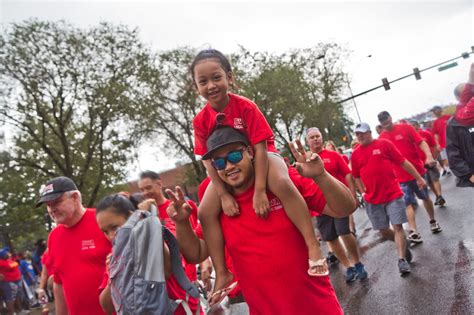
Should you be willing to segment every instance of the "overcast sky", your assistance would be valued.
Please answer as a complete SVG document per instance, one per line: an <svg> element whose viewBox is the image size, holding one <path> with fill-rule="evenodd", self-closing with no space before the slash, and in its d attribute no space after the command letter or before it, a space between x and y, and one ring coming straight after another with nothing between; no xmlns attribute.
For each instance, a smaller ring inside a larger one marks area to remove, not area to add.
<svg viewBox="0 0 474 315"><path fill-rule="evenodd" d="M205 2L123 1L10 1L0 0L0 19L3 26L32 17L48 20L64 20L82 27L95 25L101 21L120 23L139 28L142 40L156 50L169 50L180 46L207 47L211 46L227 53L237 50L239 44L255 51L281 52L294 48L310 47L324 41L335 41L353 51L347 67L352 82L351 87L355 94L380 84L383 76L391 80L410 73L415 66L422 69L469 52L474 44L474 9L472 0L430 1L320 1L290 2L254 1L250 2L234 1ZM467 80L469 66L474 60L474 54L471 58L459 60L457 67L441 72L435 69L422 73L422 80L417 81L412 77L393 84L390 91L378 90L355 99L361 118L372 126L376 125L376 114L382 110L388 110L397 119L425 111L434 105L454 102L453 89L459 83ZM172 167L174 161L166 159L157 148L151 153L142 149L141 153L148 157L140 159L139 168L160 170ZM348 102L347 106L352 118L357 121L352 102ZM136 170L131 170L130 177L136 176Z"/></svg>

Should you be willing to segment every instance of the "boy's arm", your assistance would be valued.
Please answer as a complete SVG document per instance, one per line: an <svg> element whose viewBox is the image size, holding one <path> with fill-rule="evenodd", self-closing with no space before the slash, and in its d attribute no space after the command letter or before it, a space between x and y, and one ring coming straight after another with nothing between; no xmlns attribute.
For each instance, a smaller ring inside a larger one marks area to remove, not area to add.
<svg viewBox="0 0 474 315"><path fill-rule="evenodd" d="M165 191L173 202L170 205L167 210L169 217L175 222L176 230L176 237L182 254L186 261L193 264L197 264L200 263L209 257L207 249L206 243L198 237L192 227L189 219L191 208L184 199L184 195L179 187L177 187L175 192L169 189Z"/></svg>
<svg viewBox="0 0 474 315"><path fill-rule="evenodd" d="M296 146L292 143L290 143L290 148L297 162L296 167L300 174L305 177L312 178L324 194L328 206L323 213L333 217L340 218L346 217L356 210L356 202L352 196L350 190L343 184L332 176L324 169L324 165L319 155L312 153L307 153L299 140L296 140Z"/></svg>

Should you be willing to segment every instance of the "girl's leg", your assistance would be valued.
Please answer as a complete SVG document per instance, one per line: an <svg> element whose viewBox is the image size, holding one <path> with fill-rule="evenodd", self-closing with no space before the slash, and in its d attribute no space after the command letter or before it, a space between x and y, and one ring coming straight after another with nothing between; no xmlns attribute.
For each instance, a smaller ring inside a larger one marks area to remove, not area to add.
<svg viewBox="0 0 474 315"><path fill-rule="evenodd" d="M287 215L302 235L308 249L308 254L310 262L310 266L314 266L307 272L311 272L312 274L323 273L327 271L327 266L315 266L315 262L324 258L318 241L316 237L307 205L305 201L291 180L288 174L288 169L283 159L273 154L269 154L269 169L267 183L268 189L278 197L282 203Z"/></svg>
<svg viewBox="0 0 474 315"><path fill-rule="evenodd" d="M220 223L219 218L221 210L221 201L217 194L212 182L211 181L205 192L200 205L198 213L200 222L201 222L205 241L216 272L216 280L214 288L214 292L222 289L233 280L233 275L227 268L225 261L224 246L224 240Z"/></svg>

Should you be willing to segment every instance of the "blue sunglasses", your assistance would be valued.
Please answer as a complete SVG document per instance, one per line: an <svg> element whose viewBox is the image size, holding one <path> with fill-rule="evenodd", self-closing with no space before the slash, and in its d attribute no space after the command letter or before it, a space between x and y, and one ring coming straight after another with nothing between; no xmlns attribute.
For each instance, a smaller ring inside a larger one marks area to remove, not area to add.
<svg viewBox="0 0 474 315"><path fill-rule="evenodd" d="M213 167L217 170L221 170L225 169L228 160L231 164L235 164L239 162L243 159L243 153L246 149L246 147L241 149L232 151L228 153L226 157L222 157L214 159L212 159L212 163Z"/></svg>

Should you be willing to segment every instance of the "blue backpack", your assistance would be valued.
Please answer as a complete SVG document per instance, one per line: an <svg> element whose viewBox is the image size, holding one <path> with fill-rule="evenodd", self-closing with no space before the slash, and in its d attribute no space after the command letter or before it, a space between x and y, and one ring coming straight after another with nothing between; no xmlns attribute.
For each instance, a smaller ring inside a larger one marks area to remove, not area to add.
<svg viewBox="0 0 474 315"><path fill-rule="evenodd" d="M119 229L113 242L113 249L110 264L110 272L111 294L114 306L117 314L155 314L159 315L172 314L178 306L182 305L187 314L192 314L188 304L189 295L198 299L199 295L198 289L189 280L184 272L178 245L175 237L167 228L163 226L157 216L156 207L152 206L152 213L138 210L134 212L123 226ZM172 272L178 283L186 292L186 300L171 300L167 294L164 269L163 248L163 240L167 244L170 252ZM197 313L201 310L198 306Z"/></svg>

